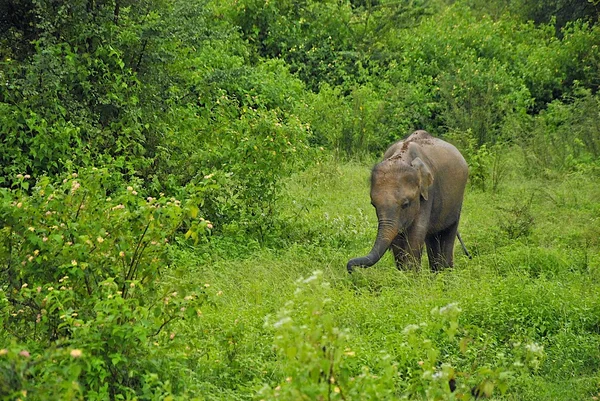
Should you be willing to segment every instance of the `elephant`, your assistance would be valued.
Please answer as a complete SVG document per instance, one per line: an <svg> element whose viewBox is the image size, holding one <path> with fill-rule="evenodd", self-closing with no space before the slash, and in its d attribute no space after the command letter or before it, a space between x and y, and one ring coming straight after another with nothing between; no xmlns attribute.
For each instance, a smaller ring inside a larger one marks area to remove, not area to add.
<svg viewBox="0 0 600 401"><path fill-rule="evenodd" d="M406 138L391 145L384 154L383 160L372 169L370 197L378 218L378 230L375 242L368 255L351 259L347 264L347 269L350 274L356 266L369 267L377 263L389 248L392 252L398 269L409 267L420 268L423 245L426 245L430 268L434 273L446 267L453 267L455 237L459 236L458 227L468 175L468 166L460 152L452 145L421 130L414 132Z"/></svg>

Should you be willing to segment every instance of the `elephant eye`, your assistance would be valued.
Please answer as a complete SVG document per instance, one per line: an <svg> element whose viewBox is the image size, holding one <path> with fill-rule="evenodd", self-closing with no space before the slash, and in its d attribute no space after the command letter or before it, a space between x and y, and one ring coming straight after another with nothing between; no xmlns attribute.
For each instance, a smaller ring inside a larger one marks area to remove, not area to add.
<svg viewBox="0 0 600 401"><path fill-rule="evenodd" d="M408 208L410 205L410 201L408 200L404 200L401 205L401 208L404 209Z"/></svg>

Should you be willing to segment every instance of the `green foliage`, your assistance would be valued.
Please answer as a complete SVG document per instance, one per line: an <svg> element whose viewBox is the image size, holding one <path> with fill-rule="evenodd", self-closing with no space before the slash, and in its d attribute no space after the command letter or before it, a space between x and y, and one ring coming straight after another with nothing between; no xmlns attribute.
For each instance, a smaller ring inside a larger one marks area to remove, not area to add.
<svg viewBox="0 0 600 401"><path fill-rule="evenodd" d="M236 2L227 10L233 23L241 28L244 36L256 49L259 56L272 58L281 57L290 65L292 71L298 75L312 90L318 90L321 83L326 82L335 85L341 84L355 76L361 58L353 49L354 33L351 26L352 12L349 2L329 1L316 1L308 0L299 2L289 1L266 2L262 0L246 0Z"/></svg>
<svg viewBox="0 0 600 401"><path fill-rule="evenodd" d="M478 0L467 0L463 2L469 4L473 9L482 11L497 16L509 12L524 21L532 20L536 23L546 23L556 20L556 25L558 29L564 27L568 22L581 19L586 20L598 20L598 3L592 0L588 1L566 0L499 0L491 2Z"/></svg>
<svg viewBox="0 0 600 401"><path fill-rule="evenodd" d="M176 230L188 219L198 220L194 205L182 204L176 199L142 197L132 185L124 187L122 179L106 168L80 171L64 179L62 183L54 184L46 177L40 177L33 188L29 188L31 177L20 175L14 184L15 190L3 189L1 202L3 278L0 284L2 304L1 323L5 331L29 356L16 356L10 351L0 362L9 387L2 392L10 394L26 391L41 392L40 382L57 394L67 391L77 394L85 390L86 399L102 399L152 392L171 379L160 370L171 363L171 369L178 369L165 354L169 341L164 329L172 322L185 318L190 322L197 314L197 310L208 298L204 291L180 295L159 284L159 275L169 262L168 249ZM209 222L191 225L205 234ZM55 357L64 362L53 368ZM157 374L160 379L151 381L151 376ZM9 373L16 362L19 368Z"/></svg>
<svg viewBox="0 0 600 401"><path fill-rule="evenodd" d="M274 217L274 208L281 179L303 165L303 159L310 154L306 141L308 128L297 117L284 115L277 111L270 111L261 106L243 105L239 111L235 101L224 94L211 111L212 117L209 121L186 110L190 122L197 122L195 129L170 133L159 157L166 169L157 173L158 180L167 184L170 191L177 191L180 185L190 182L192 186L201 187L196 193L200 196L199 203L206 216L213 221L219 221L221 228L228 224L232 233L254 233L262 239Z"/></svg>
<svg viewBox="0 0 600 401"><path fill-rule="evenodd" d="M90 14L83 3L55 5L43 2L34 7L39 26L37 47L25 62L7 59L0 76L8 83L0 87L0 128L5 133L0 158L1 185L9 185L4 177L17 174L57 175L74 166L99 166L111 162L129 175L143 179L139 187L178 195L181 187L189 183L202 186L203 199L199 200L208 218L220 220L221 226L233 223L261 238L273 217L273 205L280 179L293 171L306 154L307 125L292 114L304 94L304 85L288 73L288 67L282 62L266 61L255 68L244 65L247 51L232 27L207 20L213 8L203 2L169 4L149 1L133 7L128 3L94 4ZM219 182L206 187L203 177L215 175ZM54 38L55 32L61 32L61 41ZM209 24L212 28L206 33L201 30Z"/></svg>
<svg viewBox="0 0 600 401"><path fill-rule="evenodd" d="M0 349L0 394L3 400L13 400L25 398L40 400L47 398L73 400L83 400L82 389L77 380L85 365L82 359L82 352L78 349L58 348L50 348L37 355L32 355L29 351L13 343L7 348Z"/></svg>
<svg viewBox="0 0 600 401"><path fill-rule="evenodd" d="M298 113L310 124L312 132L311 142L316 145L334 149L348 155L358 155L370 152L383 150L390 140L395 137L388 132L388 127L381 121L384 116L385 101L379 99L379 95L372 85L366 85L352 87L347 96L343 96L341 89L324 84L318 94L311 95L308 99L306 108Z"/></svg>
<svg viewBox="0 0 600 401"><path fill-rule="evenodd" d="M479 146L488 143L494 143L500 135L500 130L504 122L504 118L514 112L523 112L526 108L529 97L529 93L522 83L515 79L506 71L506 67L498 64L494 59L467 60L456 66L456 71L439 74L438 79L442 124L449 129L472 130Z"/></svg>
<svg viewBox="0 0 600 401"><path fill-rule="evenodd" d="M525 43L518 44L517 51L523 56L522 60L527 60L520 68L525 79L526 84L533 97L535 112L544 109L545 105L564 96L570 97L577 94L582 87L594 90L598 88L597 78L598 74L598 43L600 32L598 26L578 22L574 22L567 25L562 31L562 39L558 39L555 35L551 25L543 26L535 30L537 34L536 46L532 47ZM518 65L522 63L517 61Z"/></svg>
<svg viewBox="0 0 600 401"><path fill-rule="evenodd" d="M510 144L499 142L489 146L485 144L478 146L478 141L472 131L469 128L466 132L458 131L452 131L447 133L444 138L454 144L459 150L465 158L469 167L469 182L472 188L478 189L484 191L489 190L493 193L497 192L509 173L510 164L506 154L510 152Z"/></svg>
<svg viewBox="0 0 600 401"><path fill-rule="evenodd" d="M280 371L284 379L275 388L265 387L258 395L264 399L282 399L286 400L309 399L353 399L357 397L364 399L390 399L394 393L392 383L397 370L390 362L388 357L384 357L382 363L388 365L378 376L365 370L356 377L350 377L349 362L356 354L347 345L348 332L335 326L333 315L327 306L331 301L327 296L329 284L323 281L322 272L316 271L308 278L298 280L294 296L276 316L268 320L267 325L275 331L274 346L282 365Z"/></svg>
<svg viewBox="0 0 600 401"><path fill-rule="evenodd" d="M509 239L516 239L520 237L526 237L530 234L535 221L535 220L530 210L534 197L533 193L529 198L523 201L515 200L515 204L508 208L500 208L501 214L498 225L503 232L507 235Z"/></svg>
<svg viewBox="0 0 600 401"><path fill-rule="evenodd" d="M406 327L403 332L407 338L407 346L422 357L418 364L420 368L415 373L410 381L408 399L414 399L419 396L426 399L451 399L455 397L459 399L470 399L482 396L490 397L495 392L505 393L516 374L525 372L530 368L537 369L545 355L542 347L534 343L530 343L524 346L515 343L514 356L515 360L511 361L504 354L499 354L494 362L496 366L486 365L478 367L476 362L466 371L462 371L454 367L448 362L443 362L441 353L446 347L436 345L430 338L435 338L439 332L443 332L449 341L454 341L456 335L460 334L461 338L457 345L461 354L469 359L473 352L478 353L473 349L473 339L469 331L461 328L458 321L462 311L455 302L442 307L437 307L431 310L432 322L418 325L413 324ZM449 386L450 381L457 388L452 391Z"/></svg>
<svg viewBox="0 0 600 401"><path fill-rule="evenodd" d="M446 129L472 130L478 141L478 145L496 141L507 114L525 112L531 100L528 89L520 77L520 73L512 70L515 55L508 50L522 39L517 35L520 30L527 30L527 26L517 26L514 21L508 19L495 22L488 18L477 18L468 10L458 5L437 16L424 20L416 34L411 31L401 32L390 44L398 49L402 56L391 68L395 77L418 89L424 98L420 101L429 107L421 112L425 128L430 125Z"/></svg>
<svg viewBox="0 0 600 401"><path fill-rule="evenodd" d="M41 1L31 6L35 28L34 49L19 59L12 60L10 56L2 61L3 84L0 88L0 126L5 134L0 158L3 175L27 172L36 176L46 173L55 174L64 172L69 161L82 165L100 164L104 160L97 156L103 155L107 158L124 158L130 168L140 170L148 166L148 153L154 144L156 135L144 114L148 105L140 102L143 86L138 74L142 69L145 52L153 48L160 13L169 11L161 2L144 2L132 8L130 4L120 2L113 5L103 3L71 2L63 4Z"/></svg>
<svg viewBox="0 0 600 401"><path fill-rule="evenodd" d="M598 355L598 237L599 110L598 91L600 33L596 1L485 1L308 0L76 1L20 0L0 3L0 387L2 399L248 399L253 397L299 399L470 399L474 394L523 399L579 399L597 393ZM368 169L365 163L342 164L340 155L368 160L415 129L425 129L458 145L470 165L470 184L461 221L461 233L475 257L471 262L457 255L457 268L434 275L397 272L388 259L349 278L341 268L350 256L368 249L375 235L375 215L368 206Z"/></svg>
<svg viewBox="0 0 600 401"><path fill-rule="evenodd" d="M284 378L274 387L264 387L257 395L262 399L378 399L444 399L453 397L470 399L471 394L491 396L495 389L504 393L516 372L531 369L537 370L545 355L542 347L534 343L524 345L516 344L515 361L511 362L502 356L497 367L483 366L470 373L460 371L447 362L442 362L448 355L442 355L449 342L460 348L460 352L467 353L471 339L467 331L461 328L458 321L461 309L454 303L432 309L430 322L406 326L402 332L405 341L400 346L408 355L404 358L419 368L399 371L398 363L392 356L383 354L378 356L379 362L375 372L365 367L357 371L357 353L349 347L349 331L335 327L331 301L327 294L331 292L329 283L323 281L323 273L317 270L312 276L296 281L297 288L293 297L276 316L268 319L267 326L275 331L274 344L280 366L277 370ZM467 382L455 383L465 377L476 384L472 389ZM459 332L463 339L457 341L456 337Z"/></svg>
<svg viewBox="0 0 600 401"><path fill-rule="evenodd" d="M597 95L593 95L587 90L581 90L575 95L562 101L556 100L549 104L547 109L534 118L525 120L518 132L518 138L523 145L525 164L528 173L532 175L547 175L553 170L571 171L583 168L583 166L592 164L600 155L600 138L597 131L598 121L596 117L600 102Z"/></svg>
<svg viewBox="0 0 600 401"><path fill-rule="evenodd" d="M137 106L138 87L135 77L123 69L122 57L118 51L101 48L95 49L93 54L79 55L69 44L45 45L45 51L35 55L26 72L14 62L7 62L7 85L0 89L1 128L4 133L1 157L3 176L26 172L37 176L44 173L55 174L65 171L69 162L79 165L89 165L99 161L92 160L92 154L104 154L114 157L123 157L136 168L144 167L143 129L136 116L140 112Z"/></svg>
<svg viewBox="0 0 600 401"><path fill-rule="evenodd" d="M598 27L586 22L570 22L557 34L552 24L523 23L509 14L498 12L491 18L464 1L448 6L440 2L321 2L205 1L166 3L158 0L139 3L71 3L63 5L20 2L8 11L22 10L33 30L9 17L4 24L19 44L5 46L1 77L7 84L0 87L0 125L7 136L0 157L5 174L25 172L36 175L62 173L70 160L79 165L94 165L117 157L129 173L141 177L155 190L176 192L176 187L220 169L223 161L208 154L222 145L215 133L226 142L239 140L232 132L242 129L235 122L248 108L276 113L284 126L297 117L300 125L308 123L314 131L313 144L330 147L350 155L382 150L386 145L420 127L440 135L448 130L472 131L478 146L513 139L516 119L525 125L526 113L537 114L553 101L580 96L575 86L594 92L597 88L598 62ZM502 10L501 1L489 6ZM302 135L292 145L303 145Z"/></svg>

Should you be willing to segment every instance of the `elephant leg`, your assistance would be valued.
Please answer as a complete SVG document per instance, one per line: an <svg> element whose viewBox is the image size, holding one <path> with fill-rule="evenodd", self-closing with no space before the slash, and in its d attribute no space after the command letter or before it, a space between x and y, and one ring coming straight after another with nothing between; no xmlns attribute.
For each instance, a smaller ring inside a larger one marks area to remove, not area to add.
<svg viewBox="0 0 600 401"><path fill-rule="evenodd" d="M442 242L440 234L437 233L432 235L427 236L425 240L430 268L434 272L440 271L444 264L444 256L442 252Z"/></svg>
<svg viewBox="0 0 600 401"><path fill-rule="evenodd" d="M391 247L390 247L394 256L396 267L400 270L414 266L418 271L421 263L422 246L423 242L421 241L409 240L405 234L398 234L392 242Z"/></svg>
<svg viewBox="0 0 600 401"><path fill-rule="evenodd" d="M454 246L457 234L458 226L458 221L440 233L440 241L441 253L443 257L442 260L445 267L453 267Z"/></svg>

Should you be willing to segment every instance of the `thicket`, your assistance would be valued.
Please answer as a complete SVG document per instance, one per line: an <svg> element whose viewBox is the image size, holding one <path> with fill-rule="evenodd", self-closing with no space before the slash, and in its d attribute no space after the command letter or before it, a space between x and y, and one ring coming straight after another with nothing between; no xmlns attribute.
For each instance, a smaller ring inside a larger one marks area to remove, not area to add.
<svg viewBox="0 0 600 401"><path fill-rule="evenodd" d="M210 301L206 290L168 296L170 289L161 285L161 270L170 268L174 242L183 247L208 241L208 233L242 252L250 242L277 247L287 224L276 209L282 179L315 162L329 150L344 158L378 152L414 129L425 129L455 142L470 160L473 187L497 190L504 176L505 150L514 146L523 150L525 174L550 177L560 171L583 171L597 175L600 152L600 64L598 4L569 1L537 2L422 1L400 2L388 0L347 1L181 0L50 1L20 0L0 3L0 215L1 229L0 322L4 329L0 371L0 395L15 400L24 390L33 398L48 394L68 394L67 398L159 398L168 393L184 394L184 367L176 358L181 345L166 333L171 322L193 318L200 303ZM81 353L92 356L81 363Z"/></svg>

